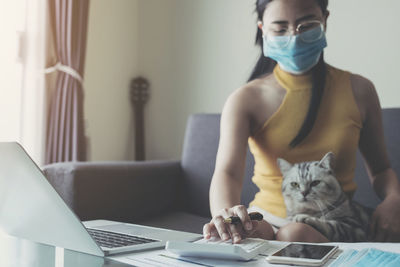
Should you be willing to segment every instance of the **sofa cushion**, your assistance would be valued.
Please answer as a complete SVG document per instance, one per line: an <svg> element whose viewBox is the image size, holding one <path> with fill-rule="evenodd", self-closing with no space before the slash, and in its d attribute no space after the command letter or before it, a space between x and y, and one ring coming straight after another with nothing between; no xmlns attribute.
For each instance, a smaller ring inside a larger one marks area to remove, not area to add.
<svg viewBox="0 0 400 267"><path fill-rule="evenodd" d="M185 211L205 217L210 217L209 196L209 190L210 184L215 167L215 163L219 140L220 126L220 114L195 114L190 117L187 124L182 160L182 166L184 183L183 188L184 193L182 202L186 203ZM242 204L247 205L253 199L255 194L258 190L251 180L253 173L254 159L248 150L247 154L245 175L242 196Z"/></svg>

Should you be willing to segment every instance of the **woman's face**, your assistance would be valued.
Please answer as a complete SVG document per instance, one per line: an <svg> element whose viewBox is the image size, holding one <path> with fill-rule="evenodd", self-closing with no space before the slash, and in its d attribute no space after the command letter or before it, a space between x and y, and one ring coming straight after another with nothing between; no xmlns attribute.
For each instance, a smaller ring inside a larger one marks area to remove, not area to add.
<svg viewBox="0 0 400 267"><path fill-rule="evenodd" d="M323 14L321 8L316 0L272 0L267 6L264 13L263 17L263 21L258 24L259 28L262 29L264 35L268 35L272 33L277 33L280 31L288 30L292 34L296 34L295 31L298 25L306 22L312 20L318 20L322 22L326 26L326 20L329 14L330 13Z"/></svg>

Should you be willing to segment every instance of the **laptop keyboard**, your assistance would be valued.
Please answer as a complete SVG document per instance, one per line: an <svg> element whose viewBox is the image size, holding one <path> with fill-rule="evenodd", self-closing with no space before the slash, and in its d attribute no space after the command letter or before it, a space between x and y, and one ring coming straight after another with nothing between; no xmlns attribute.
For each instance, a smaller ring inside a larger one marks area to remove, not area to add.
<svg viewBox="0 0 400 267"><path fill-rule="evenodd" d="M155 240L136 236L118 233L101 230L95 229L91 229L87 228L87 229L89 233L100 246L108 248L112 248L123 247L127 246L143 244L155 242L157 242L160 240Z"/></svg>

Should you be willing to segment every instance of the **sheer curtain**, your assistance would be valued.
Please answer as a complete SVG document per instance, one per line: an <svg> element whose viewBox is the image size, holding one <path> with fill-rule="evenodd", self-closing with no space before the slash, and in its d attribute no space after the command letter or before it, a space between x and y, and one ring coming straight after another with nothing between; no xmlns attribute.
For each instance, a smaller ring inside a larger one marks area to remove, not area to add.
<svg viewBox="0 0 400 267"><path fill-rule="evenodd" d="M85 160L86 156L86 148L83 121L83 92L82 83L86 44L87 21L89 0L0 0L0 59L0 141L16 141L22 144L33 159L40 165L51 162Z"/></svg>
<svg viewBox="0 0 400 267"><path fill-rule="evenodd" d="M0 0L0 35L1 39L0 46L0 141L15 141L20 142L34 160L40 165L51 162L85 160L86 156L86 148L83 121L83 92L82 83L86 44L87 25L89 0Z"/></svg>
<svg viewBox="0 0 400 267"><path fill-rule="evenodd" d="M34 159L41 165L44 161L45 138L46 126L46 98L44 74L43 72L45 64L46 51L45 46L46 38L47 4L45 0L36 0L34 1L26 0L26 16L25 33L23 44L24 50L23 54L24 58L22 82L21 113L20 121L21 125L20 134L21 132L21 143Z"/></svg>
<svg viewBox="0 0 400 267"><path fill-rule="evenodd" d="M35 161L40 165L44 162L45 111L45 97L43 68L44 68L46 28L46 0L31 1L27 0L16 0L10 1L0 0L0 34L1 38L0 47L0 118L0 141L16 141L21 143Z"/></svg>
<svg viewBox="0 0 400 267"><path fill-rule="evenodd" d="M55 49L54 65L47 68L47 73L57 72L57 77L54 81L48 80L49 112L47 130L46 151L45 164L63 161L82 161L86 159L86 139L84 131L83 108L83 74L86 46L87 24L88 18L89 0L49 0L49 9L52 41L48 44Z"/></svg>

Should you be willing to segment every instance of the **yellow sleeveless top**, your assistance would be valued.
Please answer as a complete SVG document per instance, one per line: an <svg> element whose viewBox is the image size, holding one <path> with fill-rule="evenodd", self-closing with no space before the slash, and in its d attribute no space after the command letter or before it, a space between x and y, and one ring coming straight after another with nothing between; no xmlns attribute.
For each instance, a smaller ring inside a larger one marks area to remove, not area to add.
<svg viewBox="0 0 400 267"><path fill-rule="evenodd" d="M313 129L309 134L300 144L292 149L289 145L299 131L306 116L311 96L312 79L311 75L294 75L284 72L277 64L273 73L279 84L287 91L279 108L248 141L250 150L254 156L255 161L253 181L258 187L260 191L256 195L250 206L257 206L279 217L286 217L286 209L281 190L282 176L276 161L278 157L283 158L292 163L320 160L327 152L332 151L336 157L336 163L335 172L338 180L344 192L352 195L356 189L356 185L353 179L356 161L356 155L362 123L360 114L353 95L349 73L327 65L327 79L317 117Z"/></svg>

